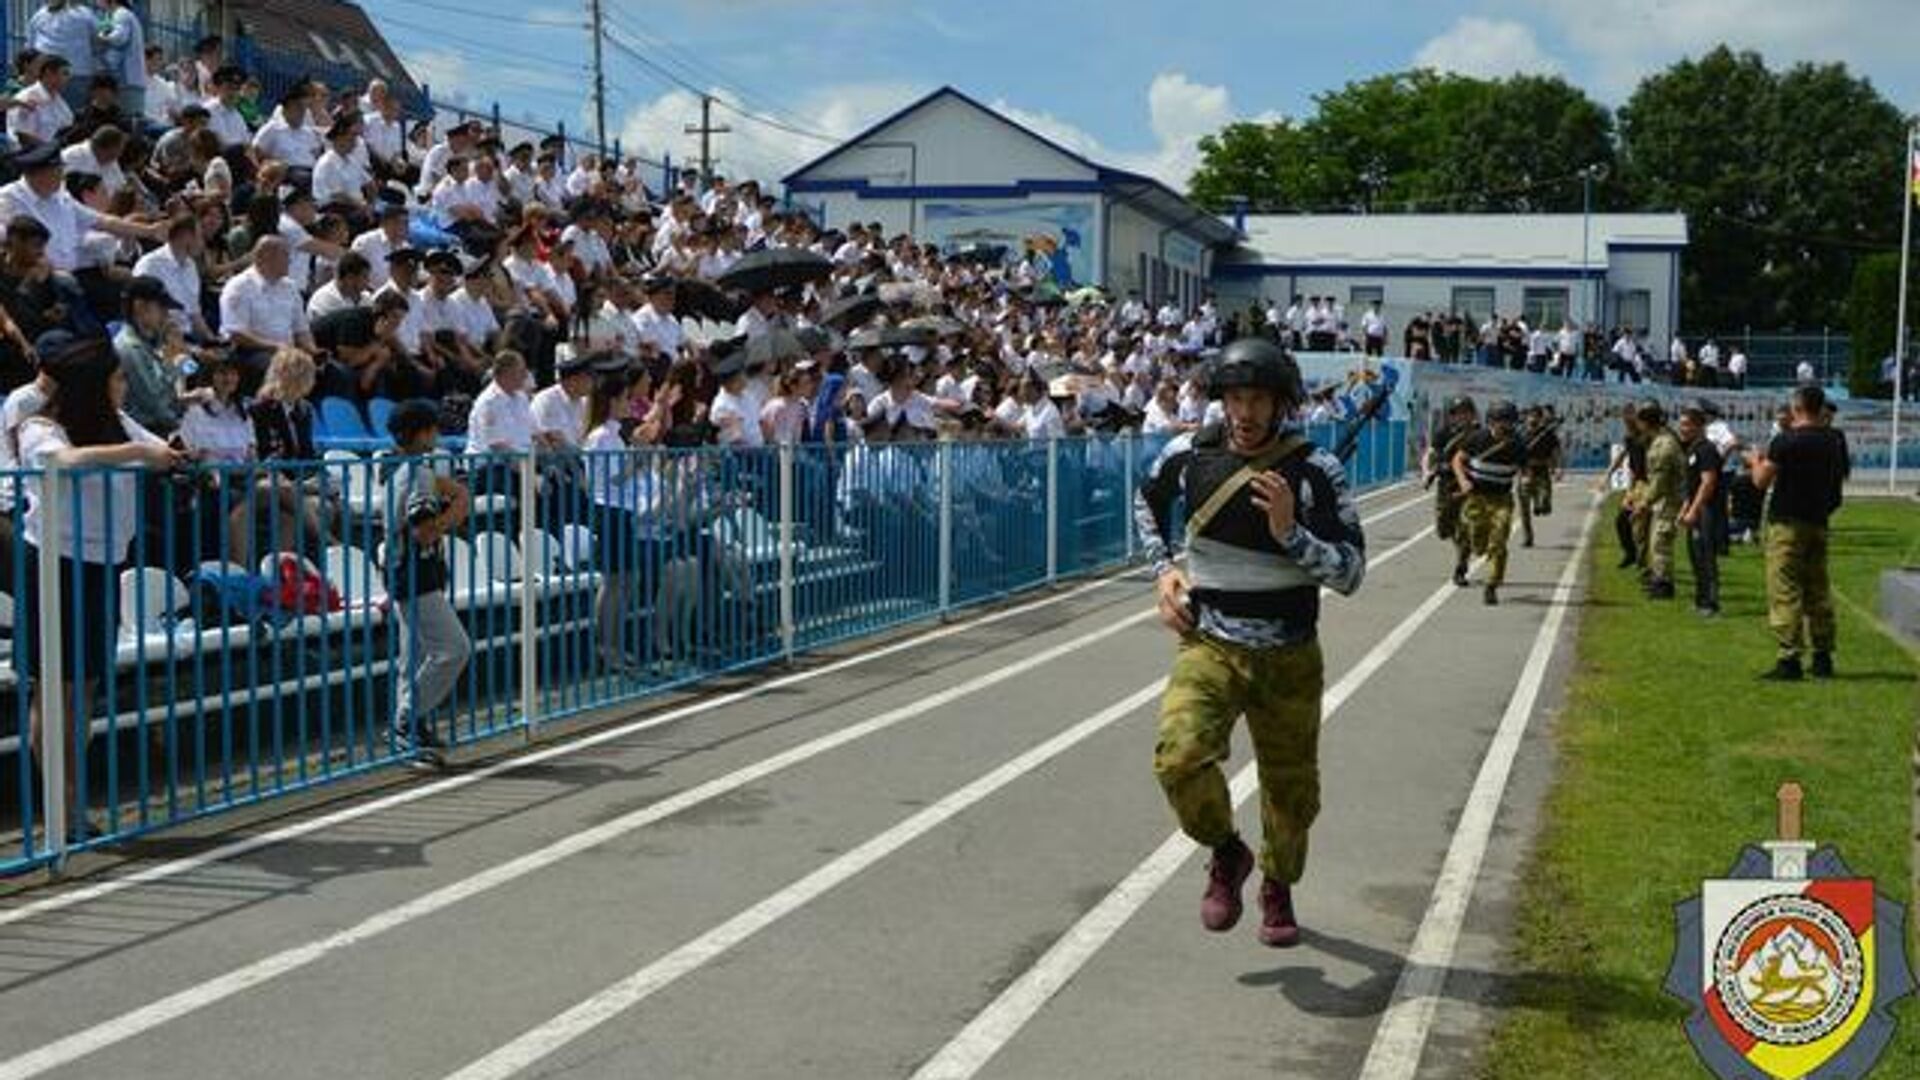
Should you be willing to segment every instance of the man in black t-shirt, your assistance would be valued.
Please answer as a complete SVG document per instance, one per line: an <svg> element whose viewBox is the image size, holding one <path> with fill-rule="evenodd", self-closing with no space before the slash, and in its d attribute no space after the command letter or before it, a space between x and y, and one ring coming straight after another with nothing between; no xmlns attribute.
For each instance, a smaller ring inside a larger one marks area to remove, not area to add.
<svg viewBox="0 0 1920 1080"><path fill-rule="evenodd" d="M1688 530L1688 556L1695 582L1695 611L1703 617L1717 616L1720 610L1718 569L1719 537L1724 526L1721 509L1720 482L1723 458L1713 441L1706 437L1707 415L1697 406L1681 410L1678 431L1686 456L1686 492L1679 520Z"/></svg>
<svg viewBox="0 0 1920 1080"><path fill-rule="evenodd" d="M1749 459L1755 486L1771 493L1765 535L1769 623L1778 644L1777 664L1763 676L1769 680L1794 681L1802 678L1801 653L1811 646L1814 678L1831 678L1836 628L1827 564L1828 520L1841 503L1841 486L1846 469L1845 450L1836 431L1821 424L1826 398L1819 386L1796 387L1791 400L1791 426L1774 437L1764 455Z"/></svg>
<svg viewBox="0 0 1920 1080"><path fill-rule="evenodd" d="M1483 601L1490 606L1498 603L1497 590L1504 580L1512 518L1514 485L1525 460L1525 448L1516 431L1519 417L1516 405L1503 401L1492 404L1487 411L1488 426L1474 432L1452 458L1452 468L1460 488L1468 493L1462 512L1462 523L1469 538L1471 553L1487 557L1489 569ZM1455 585L1466 585L1465 557L1455 568Z"/></svg>

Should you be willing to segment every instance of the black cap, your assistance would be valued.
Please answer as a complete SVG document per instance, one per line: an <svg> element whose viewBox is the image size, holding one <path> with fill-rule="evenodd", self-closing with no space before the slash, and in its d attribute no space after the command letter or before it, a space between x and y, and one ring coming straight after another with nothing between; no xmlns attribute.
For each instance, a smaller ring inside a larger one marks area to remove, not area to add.
<svg viewBox="0 0 1920 1080"><path fill-rule="evenodd" d="M50 141L13 155L13 165L22 170L52 166L59 166L61 162L61 148Z"/></svg>
<svg viewBox="0 0 1920 1080"><path fill-rule="evenodd" d="M475 278L484 277L494 269L494 259L489 255L476 260L465 268L463 276L467 278Z"/></svg>
<svg viewBox="0 0 1920 1080"><path fill-rule="evenodd" d="M354 132L354 121L352 117L343 115L332 123L326 134L326 138L330 140L351 137Z"/></svg>
<svg viewBox="0 0 1920 1080"><path fill-rule="evenodd" d="M212 79L213 85L243 85L247 78L246 71L238 65L230 64L224 64L213 73Z"/></svg>
<svg viewBox="0 0 1920 1080"><path fill-rule="evenodd" d="M625 374L631 366L627 358L616 352L607 351L590 355L588 359L591 370L598 374L607 375L618 375Z"/></svg>
<svg viewBox="0 0 1920 1080"><path fill-rule="evenodd" d="M123 291L124 298L129 303L136 301L147 301L157 303L169 310L180 310L181 306L167 291L164 284L157 278L145 275L132 277L126 284Z"/></svg>
<svg viewBox="0 0 1920 1080"><path fill-rule="evenodd" d="M575 350L556 360L555 367L557 374L563 377L574 374L589 373L595 371L600 360L600 355Z"/></svg>
<svg viewBox="0 0 1920 1080"><path fill-rule="evenodd" d="M385 261L390 264L404 262L419 263L422 259L422 253L417 248L402 246L390 250L385 257Z"/></svg>
<svg viewBox="0 0 1920 1080"><path fill-rule="evenodd" d="M640 285L643 292L649 294L670 290L676 287L676 281L671 275L663 273L649 273L641 278Z"/></svg>
<svg viewBox="0 0 1920 1080"><path fill-rule="evenodd" d="M462 265L458 256L450 250L444 249L437 249L426 255L424 259L424 264L429 271L440 271L457 275L462 274Z"/></svg>
<svg viewBox="0 0 1920 1080"><path fill-rule="evenodd" d="M535 149L532 143L523 141L514 145L509 151L509 156L518 156L522 154L532 155Z"/></svg>
<svg viewBox="0 0 1920 1080"><path fill-rule="evenodd" d="M185 105L179 111L180 120L206 119L210 118L210 113L204 106L196 102Z"/></svg>

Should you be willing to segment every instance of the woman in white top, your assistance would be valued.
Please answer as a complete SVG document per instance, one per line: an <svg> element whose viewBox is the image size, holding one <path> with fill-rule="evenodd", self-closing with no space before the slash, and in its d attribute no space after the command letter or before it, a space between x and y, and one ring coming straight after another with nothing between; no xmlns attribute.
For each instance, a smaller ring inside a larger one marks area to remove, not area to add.
<svg viewBox="0 0 1920 1080"><path fill-rule="evenodd" d="M790 445L799 443L804 439L812 401L818 386L817 372L810 368L791 371L776 380L774 393L762 408L759 419L766 443L773 445Z"/></svg>
<svg viewBox="0 0 1920 1080"><path fill-rule="evenodd" d="M183 415L179 434L188 451L201 461L223 464L245 464L256 458L253 422L237 396L241 380L239 369L229 358L215 354L202 365L200 373L212 395L191 405Z"/></svg>
<svg viewBox="0 0 1920 1080"><path fill-rule="evenodd" d="M628 379L618 374L600 377L588 399L588 433L582 447L593 507L590 520L601 578L594 602L601 660L607 670L625 675L647 662L644 643L629 648L627 614L645 582L664 577L669 536L658 516L660 465L653 454L640 450L659 441L670 408L664 395L644 418L631 416ZM676 568L674 575L685 580L688 571ZM664 625L664 615L657 609L655 618ZM639 421L628 434L627 427L631 420Z"/></svg>
<svg viewBox="0 0 1920 1080"><path fill-rule="evenodd" d="M31 744L37 755L41 748L42 701L48 674L52 674L67 702L68 731L87 731L93 688L112 659L119 618L117 571L126 558L136 530L140 468L172 469L184 458L121 411L128 387L113 349L103 340L79 343L42 361L41 371L53 385L44 409L21 424L19 435L20 466L31 471L57 466L78 472L68 477L51 535L45 478L28 483L28 507L20 528L27 574L17 610L32 613L56 603L61 615L63 656L57 673L42 673L42 619L23 618L21 671L34 684L30 706ZM51 543L59 556L58 597L42 597L37 569L40 548ZM64 781L69 809L73 812L75 781L82 766L81 753L69 747ZM70 815L75 827L84 838L84 821Z"/></svg>

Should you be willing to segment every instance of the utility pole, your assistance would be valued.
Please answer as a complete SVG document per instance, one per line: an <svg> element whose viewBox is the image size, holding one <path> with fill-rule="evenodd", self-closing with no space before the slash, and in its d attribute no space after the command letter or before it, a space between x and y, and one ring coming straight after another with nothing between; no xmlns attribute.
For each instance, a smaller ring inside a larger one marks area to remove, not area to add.
<svg viewBox="0 0 1920 1080"><path fill-rule="evenodd" d="M714 126L711 120L711 111L714 100L711 95L702 95L701 106L701 122L698 126L688 125L683 129L687 135L700 135L701 175L703 184L711 185L713 162L711 151L711 136L717 134L726 134L732 130L726 125Z"/></svg>
<svg viewBox="0 0 1920 1080"><path fill-rule="evenodd" d="M601 0L588 0L591 39L592 73L592 94L595 116L597 142L599 155L604 159L607 146L605 103L605 81L602 51L604 31Z"/></svg>

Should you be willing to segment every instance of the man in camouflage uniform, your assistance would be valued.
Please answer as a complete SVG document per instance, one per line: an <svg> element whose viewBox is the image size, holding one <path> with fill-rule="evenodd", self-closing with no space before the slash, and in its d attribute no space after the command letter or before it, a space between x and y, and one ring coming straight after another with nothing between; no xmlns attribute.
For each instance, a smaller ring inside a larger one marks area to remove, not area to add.
<svg viewBox="0 0 1920 1080"><path fill-rule="evenodd" d="M1441 540L1453 542L1456 550L1455 583L1464 587L1470 552L1466 531L1459 525L1465 493L1459 486L1450 462L1468 438L1477 430L1477 410L1471 398L1458 396L1448 400L1445 423L1431 434L1422 467L1435 491L1435 518L1436 534Z"/></svg>
<svg viewBox="0 0 1920 1080"><path fill-rule="evenodd" d="M1519 416L1516 405L1502 400L1491 405L1487 411L1488 427L1474 431L1455 454L1450 465L1462 490L1467 491L1462 523L1470 539L1472 553L1488 558L1489 572L1482 597L1489 606L1498 604L1498 589L1504 580L1512 520L1514 487L1524 460L1524 447L1516 432ZM1456 575L1456 584L1465 585L1464 566Z"/></svg>
<svg viewBox="0 0 1920 1080"><path fill-rule="evenodd" d="M1534 546L1533 516L1545 516L1551 513L1553 484L1561 472L1561 443L1557 432L1558 424L1550 405L1534 405L1527 410L1527 426L1522 437L1525 450L1525 461L1516 498L1522 530L1522 547Z"/></svg>
<svg viewBox="0 0 1920 1080"><path fill-rule="evenodd" d="M1686 501L1686 451L1676 435L1667 425L1664 409L1658 401L1646 400L1637 407L1636 416L1647 442L1646 463L1647 472L1642 505L1647 521L1645 592L1652 599L1672 599L1675 595L1672 570L1679 515Z"/></svg>
<svg viewBox="0 0 1920 1080"><path fill-rule="evenodd" d="M1215 365L1211 390L1223 401L1226 420L1175 438L1158 457L1133 504L1137 531L1155 571L1160 618L1180 639L1161 712L1153 769L1185 834L1213 851L1201 910L1203 926L1219 933L1236 925L1242 910L1241 890L1257 860L1237 832L1229 790L1223 771L1236 718L1246 716L1259 775L1263 832L1260 941L1272 947L1290 946L1300 941L1290 888L1304 873L1309 829L1319 809L1318 739L1324 674L1317 630L1321 586L1351 595L1365 574L1362 528L1338 458L1308 442L1292 415L1304 395L1293 359L1268 340L1247 337L1226 346ZM1188 509L1185 570L1174 566L1173 507L1183 496Z"/></svg>

